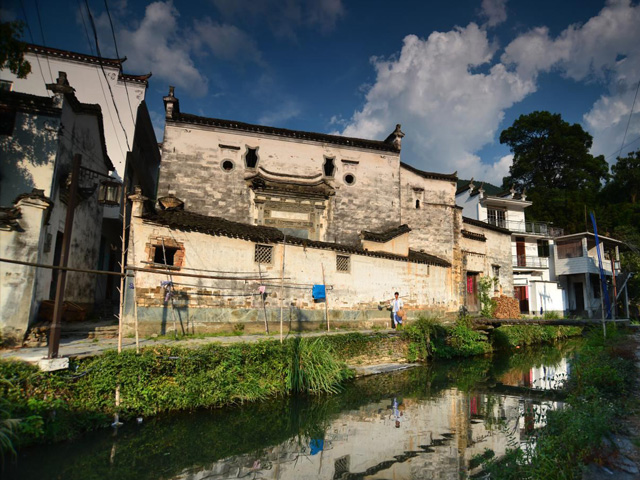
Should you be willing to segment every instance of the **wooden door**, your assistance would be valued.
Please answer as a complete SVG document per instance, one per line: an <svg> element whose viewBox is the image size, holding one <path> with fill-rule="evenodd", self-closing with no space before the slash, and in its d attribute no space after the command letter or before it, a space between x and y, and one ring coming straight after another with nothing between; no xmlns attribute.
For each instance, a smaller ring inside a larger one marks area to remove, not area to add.
<svg viewBox="0 0 640 480"><path fill-rule="evenodd" d="M520 310L521 313L527 314L529 313L528 286L516 286L515 289L516 298L519 300Z"/></svg>
<svg viewBox="0 0 640 480"><path fill-rule="evenodd" d="M525 242L523 237L516 237L516 243L517 265L519 267L526 267L526 255Z"/></svg>
<svg viewBox="0 0 640 480"><path fill-rule="evenodd" d="M478 273L472 272L467 272L466 281L466 288L465 305L470 312L477 312L479 309L479 304L477 288Z"/></svg>

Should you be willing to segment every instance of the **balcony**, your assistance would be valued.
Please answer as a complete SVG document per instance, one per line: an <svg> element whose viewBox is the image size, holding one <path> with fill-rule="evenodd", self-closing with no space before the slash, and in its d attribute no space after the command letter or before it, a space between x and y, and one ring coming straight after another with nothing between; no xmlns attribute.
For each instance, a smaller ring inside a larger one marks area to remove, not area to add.
<svg viewBox="0 0 640 480"><path fill-rule="evenodd" d="M549 259L545 257L541 257L521 255L514 255L512 258L512 266L516 268L549 268Z"/></svg>
<svg viewBox="0 0 640 480"><path fill-rule="evenodd" d="M541 222L513 221L498 219L488 219L487 223L507 229L514 233L521 233L553 237L562 236L564 233L562 228L554 227L549 224Z"/></svg>

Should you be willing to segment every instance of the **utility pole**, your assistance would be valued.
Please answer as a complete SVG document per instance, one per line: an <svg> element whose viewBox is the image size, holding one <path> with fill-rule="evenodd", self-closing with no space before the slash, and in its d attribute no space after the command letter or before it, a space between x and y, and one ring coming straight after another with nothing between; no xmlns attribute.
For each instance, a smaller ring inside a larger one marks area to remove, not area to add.
<svg viewBox="0 0 640 480"><path fill-rule="evenodd" d="M70 246L78 186L82 155L76 153L73 157L69 198L67 208L60 260L60 267L66 268L68 264ZM48 355L48 359L58 358L59 348L64 299L67 271L61 269L58 274L52 324L50 332Z"/></svg>

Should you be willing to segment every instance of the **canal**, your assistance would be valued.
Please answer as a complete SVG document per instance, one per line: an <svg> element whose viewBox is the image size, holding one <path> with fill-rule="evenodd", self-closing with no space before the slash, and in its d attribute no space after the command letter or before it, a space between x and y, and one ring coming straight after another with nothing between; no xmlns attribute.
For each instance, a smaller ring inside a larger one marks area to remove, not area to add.
<svg viewBox="0 0 640 480"><path fill-rule="evenodd" d="M341 394L308 398L285 398L221 409L174 414L128 422L116 431L108 429L90 433L75 441L23 449L15 461L5 462L3 479L77 479L152 480L166 479L207 480L236 478L253 479L411 479L424 478L455 479L464 478L479 471L473 457L491 448L497 455L525 440L528 434L543 424L546 410L561 407L561 394L555 391L569 374L571 354L578 343L573 341L552 347L521 349L513 353L435 363L399 372L357 379L347 385Z"/></svg>

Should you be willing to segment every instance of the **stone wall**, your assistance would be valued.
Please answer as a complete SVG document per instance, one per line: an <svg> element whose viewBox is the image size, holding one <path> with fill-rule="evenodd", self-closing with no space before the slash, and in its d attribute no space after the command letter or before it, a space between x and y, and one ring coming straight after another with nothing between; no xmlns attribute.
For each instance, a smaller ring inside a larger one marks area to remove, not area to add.
<svg viewBox="0 0 640 480"><path fill-rule="evenodd" d="M335 168L332 177L324 177L335 193L326 201L326 208L318 218L327 223L320 228L323 236L318 240L352 244L359 244L358 234L362 230L382 231L400 225L399 154L296 139L279 138L267 135L168 121L165 130L158 193L158 197L173 194L184 201L186 210L210 216L221 216L229 220L255 224L260 217L245 178L256 173L258 167L283 178L288 176L311 177L323 173L323 166L328 157L334 160ZM257 150L258 161L255 169L247 167L245 158L249 148ZM353 175L354 181L350 186L344 181L347 174Z"/></svg>
<svg viewBox="0 0 640 480"><path fill-rule="evenodd" d="M407 223L412 230L410 234L410 249L421 250L451 262L453 261L456 231L455 218L457 208L455 204L455 182L437 179L425 178L405 168L400 168L401 182L401 201L402 209L401 216L402 223Z"/></svg>
<svg viewBox="0 0 640 480"><path fill-rule="evenodd" d="M273 248L271 263L258 264L254 261L256 244L248 241L194 232L184 232L152 224L134 216L129 253L129 265L148 268L150 259L149 244L154 237L171 238L177 244L183 245L184 255L180 269L172 271L175 290L172 300L165 302L166 291L160 283L170 279L166 273L137 272L135 280L138 317L141 333L161 333L171 330L174 319L191 332L214 331L238 322L253 328L262 329L265 308L270 322L279 322L281 296L280 283L283 245L266 245ZM292 322L297 329L324 324L325 304L313 302L311 285L323 283L323 275L329 288L327 305L331 322L345 323L355 326L388 325L390 316L386 309L378 310L379 302L391 299L394 291L399 291L404 298L410 317L429 312L435 314L457 310L457 301L452 295L450 268L356 254L349 255L349 271L337 271L337 256L345 254L331 250L288 245L284 247L285 257L283 306L285 322ZM129 332L134 327L133 291L128 291L125 323ZM249 278L249 280L205 279L176 276L177 272ZM264 306L258 292L261 275L268 294Z"/></svg>

